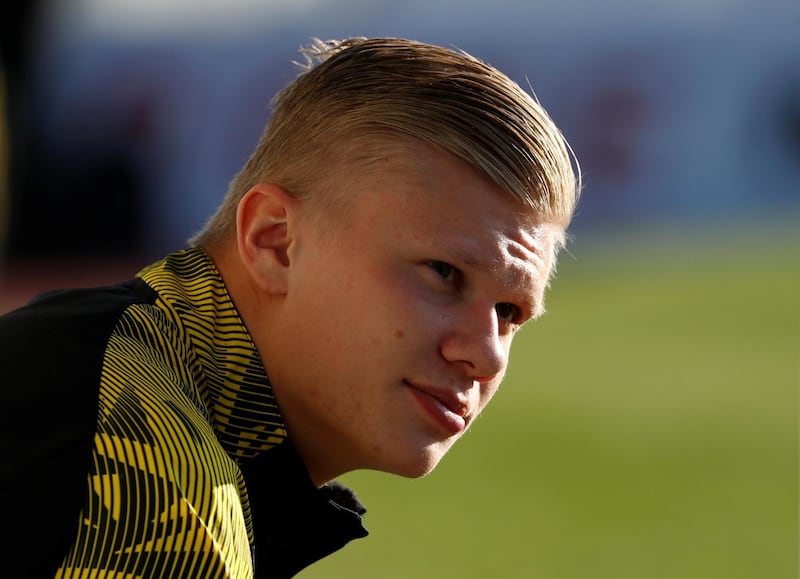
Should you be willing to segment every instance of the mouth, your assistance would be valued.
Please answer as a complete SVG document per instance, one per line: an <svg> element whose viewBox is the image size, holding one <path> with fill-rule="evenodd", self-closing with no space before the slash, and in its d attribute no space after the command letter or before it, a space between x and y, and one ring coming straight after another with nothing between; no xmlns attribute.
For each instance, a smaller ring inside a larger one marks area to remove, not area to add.
<svg viewBox="0 0 800 579"><path fill-rule="evenodd" d="M424 412L436 425L438 429L450 436L463 432L467 427L469 420L469 408L467 403L459 398L454 391L424 385L420 385L404 381L410 392Z"/></svg>

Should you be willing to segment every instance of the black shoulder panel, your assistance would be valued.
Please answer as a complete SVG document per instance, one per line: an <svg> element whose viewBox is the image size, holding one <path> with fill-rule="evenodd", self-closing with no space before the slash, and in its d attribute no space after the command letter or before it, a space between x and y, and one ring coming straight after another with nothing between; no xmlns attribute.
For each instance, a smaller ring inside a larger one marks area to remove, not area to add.
<svg viewBox="0 0 800 579"><path fill-rule="evenodd" d="M154 302L156 293L139 279L111 287L57 291L44 294L25 306L0 317L0 449L0 509L7 524L3 558L14 568L30 568L30 556L45 569L55 569L69 544L86 491L86 484L97 417L97 399L102 363L107 341L121 313L132 304Z"/></svg>

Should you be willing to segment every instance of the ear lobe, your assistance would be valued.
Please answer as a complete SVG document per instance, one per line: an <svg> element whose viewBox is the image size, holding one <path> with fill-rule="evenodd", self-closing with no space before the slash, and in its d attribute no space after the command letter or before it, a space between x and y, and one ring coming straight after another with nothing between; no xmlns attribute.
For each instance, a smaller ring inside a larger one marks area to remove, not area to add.
<svg viewBox="0 0 800 579"><path fill-rule="evenodd" d="M291 219L296 201L282 188L274 184L262 183L251 188L243 197L239 204L237 214L237 241L239 254L243 264L255 285L266 292L277 295L287 293L287 275L290 264L288 254L292 239Z"/></svg>

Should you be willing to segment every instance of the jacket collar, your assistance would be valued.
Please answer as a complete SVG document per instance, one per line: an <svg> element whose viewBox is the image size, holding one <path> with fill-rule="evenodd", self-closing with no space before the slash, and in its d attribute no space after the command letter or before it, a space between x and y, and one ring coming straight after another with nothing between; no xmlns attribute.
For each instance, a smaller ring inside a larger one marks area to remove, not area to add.
<svg viewBox="0 0 800 579"><path fill-rule="evenodd" d="M369 534L361 522L365 509L350 490L335 482L318 489L313 483L302 460L290 442L267 375L256 349L218 271L203 249L195 248L173 253L137 274L158 293L158 307L172 320L177 342L185 345L185 354L208 418L225 450L237 460L247 485L256 541L254 563L257 576L290 577L306 566L339 549L352 540Z"/></svg>
<svg viewBox="0 0 800 579"><path fill-rule="evenodd" d="M252 457L283 442L287 433L268 378L258 353L217 269L202 248L193 248L174 253L144 269L137 275L159 293L160 305L173 320L178 341L184 344L194 380L220 442L228 453L237 458Z"/></svg>

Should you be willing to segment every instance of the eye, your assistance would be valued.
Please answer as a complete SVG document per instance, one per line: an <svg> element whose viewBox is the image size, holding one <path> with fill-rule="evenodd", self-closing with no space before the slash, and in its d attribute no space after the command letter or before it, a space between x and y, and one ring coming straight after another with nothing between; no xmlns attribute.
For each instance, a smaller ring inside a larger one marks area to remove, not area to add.
<svg viewBox="0 0 800 579"><path fill-rule="evenodd" d="M439 261L431 261L427 264L442 278L448 282L453 282L457 281L458 270L454 267L447 263Z"/></svg>
<svg viewBox="0 0 800 579"><path fill-rule="evenodd" d="M513 304L505 302L496 304L495 307L498 317L509 323L515 323L520 317L520 308Z"/></svg>

